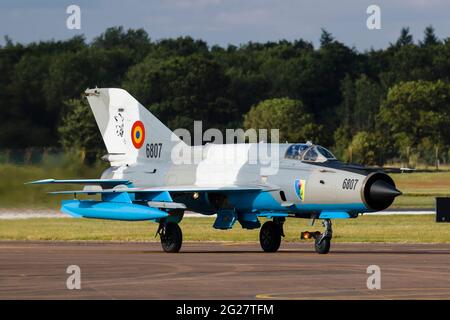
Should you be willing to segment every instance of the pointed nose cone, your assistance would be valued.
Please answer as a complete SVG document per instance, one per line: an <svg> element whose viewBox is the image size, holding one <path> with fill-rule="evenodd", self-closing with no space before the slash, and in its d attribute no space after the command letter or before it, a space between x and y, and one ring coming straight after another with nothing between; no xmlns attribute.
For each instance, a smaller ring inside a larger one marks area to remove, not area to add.
<svg viewBox="0 0 450 320"><path fill-rule="evenodd" d="M383 180L377 180L371 185L370 190L370 196L373 200L382 202L387 201L393 200L396 197L402 194L403 193L398 190L394 186Z"/></svg>

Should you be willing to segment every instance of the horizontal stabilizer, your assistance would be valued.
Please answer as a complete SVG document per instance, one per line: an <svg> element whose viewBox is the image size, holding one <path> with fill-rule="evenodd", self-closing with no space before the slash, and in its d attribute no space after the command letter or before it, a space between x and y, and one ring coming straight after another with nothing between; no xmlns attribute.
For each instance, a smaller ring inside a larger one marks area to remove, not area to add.
<svg viewBox="0 0 450 320"><path fill-rule="evenodd" d="M131 183L129 180L123 179L81 179L65 180L47 179L43 179L45 180L40 180L29 182L27 183L30 184L74 184L95 185L99 185L103 187L108 187L110 188L119 185L127 185Z"/></svg>

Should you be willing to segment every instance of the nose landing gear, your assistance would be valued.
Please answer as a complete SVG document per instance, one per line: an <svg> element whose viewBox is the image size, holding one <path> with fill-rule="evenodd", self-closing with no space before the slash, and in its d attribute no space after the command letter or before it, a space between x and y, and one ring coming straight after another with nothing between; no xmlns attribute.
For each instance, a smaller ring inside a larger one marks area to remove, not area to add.
<svg viewBox="0 0 450 320"><path fill-rule="evenodd" d="M314 232L304 231L306 232L301 232L300 239L309 239L313 238L315 241L315 251L320 254L327 254L330 250L332 235L332 224L330 219L322 219L322 224L325 228L325 230L322 234L318 231Z"/></svg>
<svg viewBox="0 0 450 320"><path fill-rule="evenodd" d="M332 234L332 224L330 219L326 219L322 221L323 226L325 227L325 231L321 234L319 236L315 237L315 251L320 254L326 254L329 252L331 244Z"/></svg>

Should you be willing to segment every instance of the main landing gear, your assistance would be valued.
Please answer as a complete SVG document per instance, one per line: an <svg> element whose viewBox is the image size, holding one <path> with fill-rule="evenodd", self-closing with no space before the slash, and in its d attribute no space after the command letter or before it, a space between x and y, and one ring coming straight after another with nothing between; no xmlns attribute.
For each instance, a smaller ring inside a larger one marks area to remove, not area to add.
<svg viewBox="0 0 450 320"><path fill-rule="evenodd" d="M268 221L264 223L260 230L259 236L261 248L266 252L275 252L279 249L281 242L281 237L284 236L283 228L283 224L284 220L275 220L273 221Z"/></svg>
<svg viewBox="0 0 450 320"><path fill-rule="evenodd" d="M180 251L182 244L182 233L181 229L177 223L171 222L166 223L160 223L157 233L160 235L161 245L164 251L168 253L176 253Z"/></svg>

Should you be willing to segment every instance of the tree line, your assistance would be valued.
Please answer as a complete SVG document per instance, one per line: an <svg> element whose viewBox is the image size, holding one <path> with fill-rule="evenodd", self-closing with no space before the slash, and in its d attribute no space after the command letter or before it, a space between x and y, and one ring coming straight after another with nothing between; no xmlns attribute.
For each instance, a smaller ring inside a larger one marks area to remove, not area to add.
<svg viewBox="0 0 450 320"><path fill-rule="evenodd" d="M298 142L309 140L330 147L342 160L372 164L383 164L393 159L413 164L419 162L434 163L438 157L441 162L448 162L450 139L450 38L438 40L432 26L425 28L423 38L415 41L407 28L402 29L397 41L382 49L360 52L338 41L330 32L323 30L318 47L303 39L261 43L250 42L237 46L209 46L206 42L186 37L153 41L143 29L110 28L88 43L82 35L63 41L48 41L26 44L15 43L7 36L5 45L0 47L0 105L3 120L0 129L0 148L55 147L60 146L67 150L82 150L93 158L105 150L92 115L82 94L87 87L123 87L172 129L181 128L192 129L194 120L203 120L203 128L280 128L281 141Z"/></svg>

